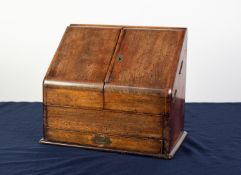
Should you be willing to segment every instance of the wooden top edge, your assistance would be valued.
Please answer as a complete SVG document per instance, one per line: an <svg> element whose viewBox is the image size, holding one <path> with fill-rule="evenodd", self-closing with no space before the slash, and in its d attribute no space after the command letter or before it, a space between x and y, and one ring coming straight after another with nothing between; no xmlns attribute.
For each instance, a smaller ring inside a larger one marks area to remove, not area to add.
<svg viewBox="0 0 241 175"><path fill-rule="evenodd" d="M92 83L88 82L88 83L70 82L63 81L51 80L44 80L43 83L44 86L49 86L62 87L66 87L82 89L90 90L103 91L103 89L104 83Z"/></svg>
<svg viewBox="0 0 241 175"><path fill-rule="evenodd" d="M117 92L123 93L136 94L141 94L152 95L157 96L155 95L162 97L168 97L166 96L170 95L171 91L170 89L161 89L153 88L137 87L126 86L118 85L113 85L105 84L104 87L104 91Z"/></svg>
<svg viewBox="0 0 241 175"><path fill-rule="evenodd" d="M105 91L113 92L117 92L131 94L141 94L152 95L156 96L165 97L169 96L172 92L171 93L171 89L159 89L155 88L135 87L118 85L112 85L101 83L95 83L85 82L81 83L77 82L70 82L54 80L44 80L43 82L43 86L54 87L58 87L75 88L85 90Z"/></svg>
<svg viewBox="0 0 241 175"><path fill-rule="evenodd" d="M186 31L187 29L187 27L174 27L158 26L137 26L121 25L114 25L98 24L70 24L69 27L76 27L93 28L120 28L137 29L149 29L150 31L150 29L154 30L152 29L161 30L179 30Z"/></svg>
<svg viewBox="0 0 241 175"><path fill-rule="evenodd" d="M126 30L150 30L154 31L152 30L156 31L154 30L161 31L159 30L170 31L177 31L186 32L187 28L170 27L163 27L147 26L123 26L123 29Z"/></svg>
<svg viewBox="0 0 241 175"><path fill-rule="evenodd" d="M108 25L110 26L105 25L107 26L103 25L71 25L73 24L70 25L66 28L91 28L106 29L120 29L124 28L121 26L114 26Z"/></svg>

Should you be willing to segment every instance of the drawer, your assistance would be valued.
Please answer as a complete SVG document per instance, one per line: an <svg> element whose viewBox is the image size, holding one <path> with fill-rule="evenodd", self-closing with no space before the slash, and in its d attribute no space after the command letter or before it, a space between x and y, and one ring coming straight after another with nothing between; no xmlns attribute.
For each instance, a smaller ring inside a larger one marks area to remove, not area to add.
<svg viewBox="0 0 241 175"><path fill-rule="evenodd" d="M44 103L45 105L64 106L76 107L93 108L102 109L103 107L103 100L102 85L97 85L99 86L94 87L94 85L84 85L85 87L81 86L82 87L74 87L68 86L70 87L65 87L49 85L45 85L44 90ZM87 87L88 86L93 86L91 87Z"/></svg>
<svg viewBox="0 0 241 175"><path fill-rule="evenodd" d="M108 150L116 150L120 151L129 152L127 151L138 153L161 154L162 152L162 148L163 142L162 140L154 139L132 138L116 136L113 136L101 134L87 133L82 132L54 129L46 128L45 135L45 140L47 141L51 141L57 143L55 144L60 143L80 145L82 147L87 147L100 148L103 150L107 149Z"/></svg>
<svg viewBox="0 0 241 175"><path fill-rule="evenodd" d="M131 137L135 137L156 138L161 139L163 131L163 117L160 115L140 114L121 112L106 110L100 110L84 109L63 107L45 106L46 114L46 127L55 129L59 129L77 131L82 131L96 133L102 133L106 134L124 136Z"/></svg>

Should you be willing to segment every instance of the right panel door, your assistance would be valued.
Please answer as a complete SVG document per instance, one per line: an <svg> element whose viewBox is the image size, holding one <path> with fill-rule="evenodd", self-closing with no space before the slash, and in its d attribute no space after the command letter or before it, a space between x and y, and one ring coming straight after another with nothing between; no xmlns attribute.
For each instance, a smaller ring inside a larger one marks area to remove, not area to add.
<svg viewBox="0 0 241 175"><path fill-rule="evenodd" d="M176 69L179 58L180 46L183 40L184 34L183 29L155 28L150 29L148 28L123 28L121 38L119 38L119 46L116 50L114 63L110 69L112 71L106 79L104 90L105 96L104 108L108 109L139 112L142 113L151 113L158 114L166 112L168 108L166 105L166 97L168 93L168 89L171 87L175 77Z"/></svg>

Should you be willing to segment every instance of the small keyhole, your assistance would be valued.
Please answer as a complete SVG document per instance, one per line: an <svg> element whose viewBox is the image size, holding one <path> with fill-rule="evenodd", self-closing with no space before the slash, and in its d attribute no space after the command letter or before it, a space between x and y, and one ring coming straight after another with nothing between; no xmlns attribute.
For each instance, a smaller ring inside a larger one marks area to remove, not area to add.
<svg viewBox="0 0 241 175"><path fill-rule="evenodd" d="M116 58L117 61L122 61L124 57L123 55L117 55Z"/></svg>

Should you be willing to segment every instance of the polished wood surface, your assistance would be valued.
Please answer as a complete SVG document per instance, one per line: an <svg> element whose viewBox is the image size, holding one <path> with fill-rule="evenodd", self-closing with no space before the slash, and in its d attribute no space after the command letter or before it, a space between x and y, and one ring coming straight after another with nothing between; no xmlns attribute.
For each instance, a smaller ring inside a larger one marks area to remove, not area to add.
<svg viewBox="0 0 241 175"><path fill-rule="evenodd" d="M120 28L116 27L112 28L99 27L95 28L81 27L68 27L64 35L60 45L54 57L51 65L46 76L46 80L56 80L72 82L89 83L99 83L103 84L107 70L113 54L120 31Z"/></svg>
<svg viewBox="0 0 241 175"><path fill-rule="evenodd" d="M79 145L85 147L92 147L137 153L167 158L171 157L185 137L184 130L185 81L186 71L187 30L183 28L134 26L94 25L84 25L73 24L68 27L65 33L47 72L43 82L44 122L44 142L48 142L61 144Z"/></svg>
<svg viewBox="0 0 241 175"><path fill-rule="evenodd" d="M133 138L116 136L105 135L101 135L90 133L86 133L68 130L64 130L52 129L46 128L46 137L50 140L52 141L56 141L65 143L78 144L82 145L108 148L124 150L140 152L149 153L161 154L162 152L162 142L161 140L151 139ZM108 142L95 141L98 137L108 138Z"/></svg>
<svg viewBox="0 0 241 175"><path fill-rule="evenodd" d="M104 107L105 109L114 110L128 111L133 112L144 113L157 114L161 114L166 113L169 108L167 106L166 102L166 98L161 98L160 96L156 95L149 95L138 93L140 94L121 92L111 91L110 92L108 88L105 88L105 92L104 99L105 97Z"/></svg>
<svg viewBox="0 0 241 175"><path fill-rule="evenodd" d="M159 115L152 115L148 114L148 115L132 113L126 113L107 110L101 110L103 111L98 110L84 109L75 108L59 107L47 106L48 115L46 125L47 127L55 129L60 129L78 131L83 131L95 133L101 133L108 134L125 136L130 137L141 137L161 139L163 130L162 129L163 117Z"/></svg>
<svg viewBox="0 0 241 175"><path fill-rule="evenodd" d="M80 27L69 26L66 31L56 52L52 62L44 79L44 86L52 87L53 83L60 87L66 82L70 83L62 88L51 88L45 89L44 94L46 98L46 104L53 104L67 106L89 107L94 108L103 108L103 92L104 80L119 36L121 27L98 27L92 28L84 26ZM69 87L77 87L79 90L65 89L66 86ZM93 89L94 86L99 87Z"/></svg>
<svg viewBox="0 0 241 175"><path fill-rule="evenodd" d="M101 109L103 108L103 94L101 90L94 90L74 88L68 87L64 87L60 86L60 87L51 86L47 86L44 90L45 98L45 105L61 106L78 107L96 108Z"/></svg>
<svg viewBox="0 0 241 175"><path fill-rule="evenodd" d="M179 62L176 71L176 76L174 83L173 82L172 92L169 96L169 114L168 118L165 123L166 123L166 126L164 126L164 133L165 147L165 151L168 152L173 148L182 134L184 129L184 122L185 104L186 74L186 68L187 58L186 60L187 54L187 32L185 35L185 39L182 46Z"/></svg>
<svg viewBox="0 0 241 175"><path fill-rule="evenodd" d="M180 29L176 30L158 29L128 28L123 28L123 33L121 36L120 47L115 52L113 60L115 62L109 70L110 74L106 79L104 88L105 96L105 107L106 109L130 111L159 114L167 112L168 107L165 102L168 95L168 92L171 88L173 84L175 76L175 71L179 60L179 56L184 37L185 31ZM121 60L117 58L121 56Z"/></svg>
<svg viewBox="0 0 241 175"><path fill-rule="evenodd" d="M108 82L106 82L109 86L113 85L117 85L131 87L158 89L166 89L170 88L175 77L175 70L179 59L178 54L183 40L184 32L179 30L175 31L152 29L144 30L146 29L140 29L124 28L124 33L122 37L121 45L117 52L117 56L123 56L122 60L115 59L115 63L113 66L111 75Z"/></svg>

